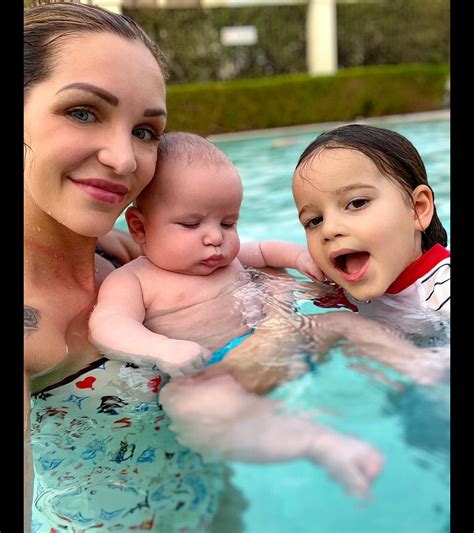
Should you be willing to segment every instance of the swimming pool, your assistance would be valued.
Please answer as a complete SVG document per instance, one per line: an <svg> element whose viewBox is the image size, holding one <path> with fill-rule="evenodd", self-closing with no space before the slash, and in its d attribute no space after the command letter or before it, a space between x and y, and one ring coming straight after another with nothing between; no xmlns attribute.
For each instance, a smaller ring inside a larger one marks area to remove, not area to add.
<svg viewBox="0 0 474 533"><path fill-rule="evenodd" d="M352 371L346 358L337 350L332 350L330 364L324 364L296 381L281 387L273 396L285 399L286 405L301 410L320 409L324 414L317 419L323 423L356 435L376 446L387 458L381 475L374 484L371 502L362 503L349 496L321 470L304 461L265 465L230 463L234 472L232 481L245 502L239 517L227 531L250 533L426 533L448 532L450 528L450 471L449 382L433 387L408 387L401 393L363 373ZM300 153L324 129L315 125L314 130L278 132L237 140L215 140L216 144L227 153L239 170L244 183L244 198L239 226L242 241L278 238L305 244L305 233L298 221L291 193L291 177ZM438 213L449 234L450 160L449 119L415 122L383 122L382 126L398 131L410 139L419 151L426 165L430 182L435 194ZM122 228L126 227L123 218L116 225Z"/></svg>

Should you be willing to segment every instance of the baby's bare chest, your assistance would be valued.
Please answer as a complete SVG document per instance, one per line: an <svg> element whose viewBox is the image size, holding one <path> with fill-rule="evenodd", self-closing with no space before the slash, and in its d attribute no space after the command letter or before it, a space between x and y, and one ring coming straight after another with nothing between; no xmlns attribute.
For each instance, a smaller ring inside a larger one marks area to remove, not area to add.
<svg viewBox="0 0 474 533"><path fill-rule="evenodd" d="M158 278L149 277L142 280L143 294L146 310L146 320L164 312L196 305L216 298L236 281L240 269L232 267L227 267L207 276L191 276L172 273L166 273Z"/></svg>

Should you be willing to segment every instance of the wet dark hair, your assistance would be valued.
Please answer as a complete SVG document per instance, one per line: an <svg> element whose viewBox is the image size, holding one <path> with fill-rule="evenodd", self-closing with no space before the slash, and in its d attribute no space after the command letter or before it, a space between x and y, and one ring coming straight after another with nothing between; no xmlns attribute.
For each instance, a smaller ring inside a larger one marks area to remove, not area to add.
<svg viewBox="0 0 474 533"><path fill-rule="evenodd" d="M26 10L24 14L24 94L25 100L32 87L45 80L52 74L60 47L60 40L64 38L73 37L94 33L111 33L128 40L142 42L150 51L156 60L166 81L167 75L166 61L161 51L145 32L129 17L111 12L96 6L81 4L56 2L37 6Z"/></svg>
<svg viewBox="0 0 474 533"><path fill-rule="evenodd" d="M425 166L417 150L407 138L397 132L383 128L359 124L349 124L324 133L317 137L302 153L296 166L295 171L301 166L307 164L317 153L327 149L342 148L356 150L371 159L381 173L399 185L411 203L413 202L411 194L417 186L424 184L428 186L432 192L434 197L434 193L429 185ZM429 225L422 234L422 251L425 252L438 243L445 247L447 246L447 233L441 223L434 206L433 216Z"/></svg>

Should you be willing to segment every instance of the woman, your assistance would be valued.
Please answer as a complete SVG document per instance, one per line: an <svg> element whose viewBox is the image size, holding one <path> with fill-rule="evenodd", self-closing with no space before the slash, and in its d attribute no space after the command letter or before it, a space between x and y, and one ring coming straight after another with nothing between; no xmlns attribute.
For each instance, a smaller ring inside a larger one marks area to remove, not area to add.
<svg viewBox="0 0 474 533"><path fill-rule="evenodd" d="M223 479L218 465L203 466L199 456L178 445L156 400L162 377L154 368L142 369L103 358L87 341L87 320L102 280L115 266L95 252L99 236L110 242L110 232L118 216L150 181L154 172L158 143L166 125L165 66L160 52L133 20L89 5L56 3L33 8L25 12L25 86L24 117L25 153L25 376L25 439L31 446L25 446L25 531L50 532L54 528L67 531L141 529L157 531L202 530L212 521Z"/></svg>

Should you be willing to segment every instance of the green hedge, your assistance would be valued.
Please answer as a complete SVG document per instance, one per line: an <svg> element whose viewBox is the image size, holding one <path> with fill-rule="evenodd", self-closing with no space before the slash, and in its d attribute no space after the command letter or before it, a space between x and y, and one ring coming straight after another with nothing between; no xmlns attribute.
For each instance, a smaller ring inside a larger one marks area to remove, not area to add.
<svg viewBox="0 0 474 533"><path fill-rule="evenodd" d="M256 79L169 86L167 100L169 117L167 131L185 130L204 135L332 121L349 121L359 117L367 117L435 110L444 107L445 84L449 74L449 67L445 65L399 65L362 67L341 70L335 75L314 77L304 74L278 76Z"/></svg>
<svg viewBox="0 0 474 533"><path fill-rule="evenodd" d="M306 56L306 40L307 2L301 4L287 5L262 5L210 8L203 7L179 9L153 8L124 8L124 13L136 20L155 41L164 53L169 62L170 82L175 83L222 81L276 75L303 73L307 71ZM342 68L385 64L389 65L413 63L432 64L450 63L450 0L360 0L348 2L336 2L338 66ZM249 46L224 46L220 41L220 31L224 26L255 25L259 43Z"/></svg>

